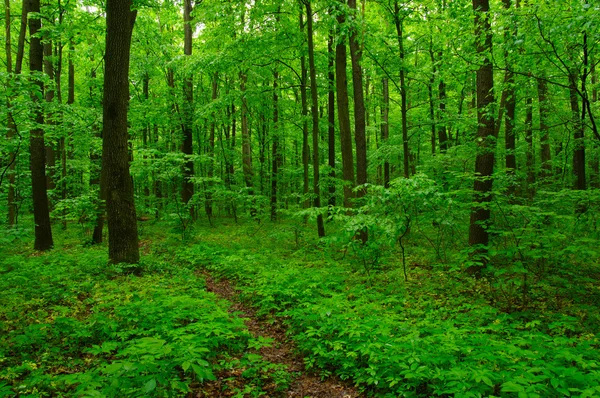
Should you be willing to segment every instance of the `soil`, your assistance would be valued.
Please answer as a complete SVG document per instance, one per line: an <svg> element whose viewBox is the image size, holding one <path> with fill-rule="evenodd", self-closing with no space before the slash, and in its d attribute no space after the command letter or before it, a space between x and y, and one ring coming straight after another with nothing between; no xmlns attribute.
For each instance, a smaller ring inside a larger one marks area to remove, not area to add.
<svg viewBox="0 0 600 398"><path fill-rule="evenodd" d="M303 358L296 351L293 342L287 338L285 325L280 322L257 317L255 310L241 302L235 289L229 281L224 279L216 280L206 273L202 274L206 280L207 290L232 303L230 311L243 318L248 329L255 338L260 337L273 339L274 342L271 347L263 347L258 351L264 359L272 363L286 365L289 373L295 377L292 381L287 391L277 391L275 385L261 387L266 393L263 397L281 398L286 397L317 398L354 398L365 397L353 385L334 377L330 377L324 380L318 375L305 369ZM245 381L241 375L241 370L225 371L218 375L216 381L207 382L199 386L189 397L230 397L234 394L233 387L243 390Z"/></svg>

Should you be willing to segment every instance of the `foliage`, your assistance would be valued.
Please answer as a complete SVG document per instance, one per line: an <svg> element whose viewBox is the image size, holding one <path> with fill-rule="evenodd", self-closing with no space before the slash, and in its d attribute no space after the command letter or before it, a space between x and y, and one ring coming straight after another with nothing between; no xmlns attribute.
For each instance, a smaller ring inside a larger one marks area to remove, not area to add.
<svg viewBox="0 0 600 398"><path fill-rule="evenodd" d="M290 327L290 334L304 355L307 367L319 370L324 376L332 374L351 380L377 396L508 396L513 393L530 396L594 396L600 393L597 347L600 342L597 329L600 322L594 317L592 307L571 303L557 311L543 303L548 297L538 296L539 305L513 312L491 305L493 282L461 279L455 271L444 271L443 267L431 269L412 266L408 283L403 281L399 269L382 269L372 275L371 283L365 286L365 277L353 271L342 261L334 261L322 252L308 247L295 251L292 237L275 231L270 237L266 232L252 238L230 230L226 235L235 238L226 250L219 237L211 237L213 243L196 244L179 254L180 258L237 281L243 297L258 308L260 315L281 317ZM282 240L290 242L288 248L282 247ZM582 276L570 276L582 282ZM261 249L249 249L257 246L259 240Z"/></svg>
<svg viewBox="0 0 600 398"><path fill-rule="evenodd" d="M202 279L197 277L192 270L148 256L140 266L142 275L134 276L125 265L106 266L106 257L102 250L77 247L33 257L23 254L6 252L0 264L2 276L0 298L1 306L0 375L2 396L58 396L170 396L183 394L207 380L214 380L219 372L226 368L243 368L249 380L269 380L274 377L277 383L285 383L284 369L264 361L258 354L247 354L240 360L233 359L248 347L256 347L240 318L228 313L228 304L207 293ZM255 391L260 391L261 382L255 382Z"/></svg>

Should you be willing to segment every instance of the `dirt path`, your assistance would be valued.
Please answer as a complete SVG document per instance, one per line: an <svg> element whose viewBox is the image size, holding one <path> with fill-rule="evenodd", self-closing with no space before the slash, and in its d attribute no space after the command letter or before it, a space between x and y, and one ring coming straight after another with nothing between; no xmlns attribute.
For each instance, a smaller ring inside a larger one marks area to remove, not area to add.
<svg viewBox="0 0 600 398"><path fill-rule="evenodd" d="M268 391L268 387L263 389L267 391L267 397L334 398L356 398L364 396L352 385L336 378L331 377L323 381L319 376L305 370L303 358L295 353L293 342L287 339L285 326L277 322L273 323L262 320L256 316L256 312L251 308L239 302L237 292L227 280L216 281L208 273L203 273L207 286L207 290L232 303L231 312L240 312L240 317L247 318L245 322L248 329L254 337L262 337L274 339L272 347L264 347L260 349L260 353L264 359L272 363L286 365L289 373L299 375L296 379L292 381L288 390L284 392ZM232 394L231 390L223 391L225 378L237 377L243 382L242 376L233 372L218 378L219 380L202 385L203 392L194 394L195 397L228 397Z"/></svg>

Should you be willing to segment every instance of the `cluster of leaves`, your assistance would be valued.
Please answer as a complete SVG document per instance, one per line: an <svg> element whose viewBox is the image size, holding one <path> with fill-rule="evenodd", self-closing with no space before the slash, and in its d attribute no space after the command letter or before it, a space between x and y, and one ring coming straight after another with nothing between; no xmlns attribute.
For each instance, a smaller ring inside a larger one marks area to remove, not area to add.
<svg viewBox="0 0 600 398"><path fill-rule="evenodd" d="M345 379L349 379L378 396L511 396L597 396L600 392L597 324L588 324L581 315L582 306L565 310L531 310L510 313L489 304L488 282L460 278L456 272L436 267L428 271L414 266L407 284L397 269L383 269L371 275L369 284L363 272L357 272L344 261L334 260L323 249L313 250L308 247L294 251L292 241L287 251L282 244L284 236L281 231L256 233L250 240L243 234L235 236L230 229L228 233L230 244L226 250L221 243L195 245L180 253L181 258L237 281L243 297L258 307L259 314L280 316L289 325L290 334L305 357L307 366L318 369L325 375L334 373ZM250 249L259 242L263 249Z"/></svg>
<svg viewBox="0 0 600 398"><path fill-rule="evenodd" d="M7 252L0 262L0 300L3 304L0 311L0 396L170 396L181 395L198 388L207 380L215 380L220 371L236 368L258 394L267 382L289 383L284 368L265 361L257 354L243 353L257 344L246 329L242 319L228 312L228 304L206 291L204 281L187 268L173 265L149 256L135 270L123 265L106 266L105 250L80 247L33 256Z"/></svg>

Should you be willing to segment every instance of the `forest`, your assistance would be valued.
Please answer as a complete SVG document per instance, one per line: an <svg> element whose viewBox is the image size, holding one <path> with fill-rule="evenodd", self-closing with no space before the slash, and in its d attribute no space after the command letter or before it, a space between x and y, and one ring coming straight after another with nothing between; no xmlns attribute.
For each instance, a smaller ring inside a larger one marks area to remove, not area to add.
<svg viewBox="0 0 600 398"><path fill-rule="evenodd" d="M0 91L0 397L600 397L600 100L600 3L589 0L4 0Z"/></svg>

